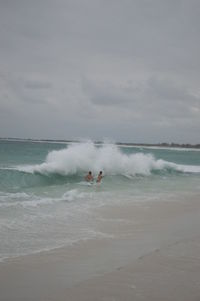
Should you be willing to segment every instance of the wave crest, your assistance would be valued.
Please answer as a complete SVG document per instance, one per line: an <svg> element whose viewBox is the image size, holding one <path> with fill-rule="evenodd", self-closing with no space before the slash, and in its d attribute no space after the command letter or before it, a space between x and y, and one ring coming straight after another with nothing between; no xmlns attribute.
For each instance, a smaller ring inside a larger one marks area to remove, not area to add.
<svg viewBox="0 0 200 301"><path fill-rule="evenodd" d="M200 166L193 166L181 165L165 161L161 159L157 160L155 158L152 154L137 153L131 154L124 154L117 145L111 144L104 144L101 146L97 146L92 142L73 144L62 150L51 151L48 155L44 163L36 165L22 166L18 166L17 170L30 173L39 173L44 175L57 174L65 176L69 175L82 174L92 170L95 174L99 172L99 170L103 170L104 174L109 175L124 175L133 176L138 174L143 175L148 175L155 170L163 170L171 169L182 172L200 172Z"/></svg>

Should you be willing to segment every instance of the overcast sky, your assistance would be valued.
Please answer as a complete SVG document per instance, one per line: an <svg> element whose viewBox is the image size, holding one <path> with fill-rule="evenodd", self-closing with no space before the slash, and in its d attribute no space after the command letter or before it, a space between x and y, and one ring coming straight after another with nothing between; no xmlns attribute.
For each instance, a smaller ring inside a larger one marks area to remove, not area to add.
<svg viewBox="0 0 200 301"><path fill-rule="evenodd" d="M89 138L96 140L108 139L125 142L163 142L200 143L200 0L189 0L0 0L0 137L67 139Z"/></svg>

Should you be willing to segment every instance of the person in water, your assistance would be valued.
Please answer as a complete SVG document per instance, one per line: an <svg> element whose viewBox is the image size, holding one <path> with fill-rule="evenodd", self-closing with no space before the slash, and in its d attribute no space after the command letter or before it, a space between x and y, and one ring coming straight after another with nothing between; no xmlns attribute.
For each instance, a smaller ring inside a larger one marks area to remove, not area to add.
<svg viewBox="0 0 200 301"><path fill-rule="evenodd" d="M96 182L99 183L100 183L103 177L102 172L103 171L100 171L97 178Z"/></svg>
<svg viewBox="0 0 200 301"><path fill-rule="evenodd" d="M86 176L85 175L85 180L89 182L93 181L94 179L91 171L90 170Z"/></svg>

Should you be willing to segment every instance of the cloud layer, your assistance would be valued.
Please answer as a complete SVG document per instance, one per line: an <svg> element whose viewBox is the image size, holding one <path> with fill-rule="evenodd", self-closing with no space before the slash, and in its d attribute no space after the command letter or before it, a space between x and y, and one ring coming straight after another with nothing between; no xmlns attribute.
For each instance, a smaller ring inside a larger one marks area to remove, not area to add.
<svg viewBox="0 0 200 301"><path fill-rule="evenodd" d="M199 33L200 29L200 2L193 0L126 0L122 1L116 0L72 0L33 0L8 0L0 2L0 40L1 44L0 63L0 136L67 139L90 138L98 140L107 137L118 141L141 142L170 142L199 143L200 121L200 92L199 83L200 63L199 59L200 47Z"/></svg>

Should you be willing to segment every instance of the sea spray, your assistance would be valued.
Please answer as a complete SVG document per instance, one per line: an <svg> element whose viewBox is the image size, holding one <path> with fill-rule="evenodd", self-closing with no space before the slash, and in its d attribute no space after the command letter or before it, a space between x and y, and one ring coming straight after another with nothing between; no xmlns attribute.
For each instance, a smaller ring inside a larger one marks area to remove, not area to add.
<svg viewBox="0 0 200 301"><path fill-rule="evenodd" d="M41 164L20 166L15 167L17 170L29 173L37 173L45 175L56 174L66 176L86 173L88 170L92 170L95 174L99 172L99 170L103 170L104 174L109 175L124 175L128 176L141 175L150 175L153 170L164 170L171 169L183 172L200 172L200 166L190 166L180 165L160 159L156 160L153 154L145 154L140 152L136 153L128 154L123 153L117 145L111 144L104 144L100 146L96 146L93 142L88 142L84 143L70 145L66 148L59 150L51 151L47 156L45 162Z"/></svg>

